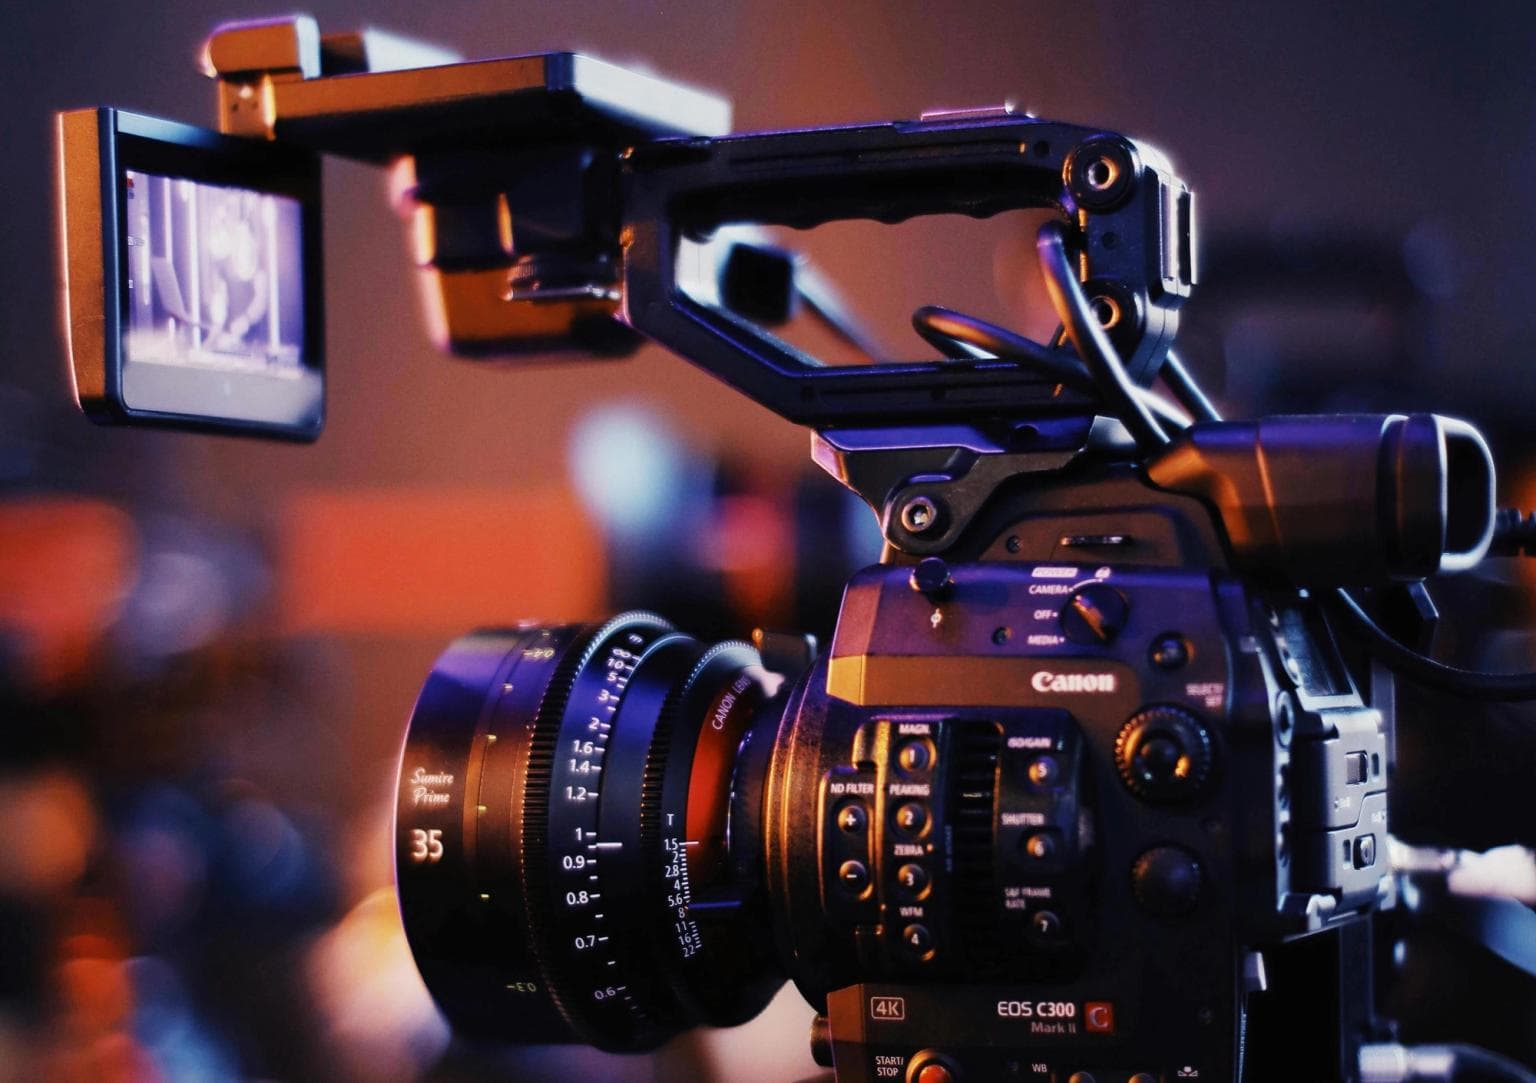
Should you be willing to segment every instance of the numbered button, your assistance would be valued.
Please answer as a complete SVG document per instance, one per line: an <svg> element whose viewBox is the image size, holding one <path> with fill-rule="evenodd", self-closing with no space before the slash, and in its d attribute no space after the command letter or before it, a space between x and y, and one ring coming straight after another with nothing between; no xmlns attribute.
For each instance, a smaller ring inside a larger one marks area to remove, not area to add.
<svg viewBox="0 0 1536 1083"><path fill-rule="evenodd" d="M921 896L926 890L930 881L929 875L923 866L915 863L908 863L902 865L897 872L897 880L903 890L915 897Z"/></svg>
<svg viewBox="0 0 1536 1083"><path fill-rule="evenodd" d="M1034 913L1030 919L1030 929L1035 938L1041 942L1052 943L1058 942L1063 938L1064 928L1061 918L1052 911L1042 910Z"/></svg>
<svg viewBox="0 0 1536 1083"><path fill-rule="evenodd" d="M933 940L931 932L925 925L914 923L906 926L902 932L902 940L907 949L917 956L925 957L933 951Z"/></svg>
<svg viewBox="0 0 1536 1083"><path fill-rule="evenodd" d="M1054 787L1060 779L1061 773L1061 767L1059 762L1055 757L1048 755L1043 755L1034 759L1028 766L1027 773L1030 782L1038 788L1045 789Z"/></svg>
<svg viewBox="0 0 1536 1083"><path fill-rule="evenodd" d="M926 740L912 739L901 745L897 754L897 761L900 768L906 773L917 773L926 771L932 764L934 758L932 748Z"/></svg>
<svg viewBox="0 0 1536 1083"><path fill-rule="evenodd" d="M898 832L908 837L915 838L923 834L928 825L928 813L924 806L916 802L906 802L897 807L893 819Z"/></svg>
<svg viewBox="0 0 1536 1083"><path fill-rule="evenodd" d="M1023 848L1028 857L1037 861L1046 861L1055 857L1058 851L1058 838L1056 832L1050 831L1038 831L1030 835L1025 839Z"/></svg>

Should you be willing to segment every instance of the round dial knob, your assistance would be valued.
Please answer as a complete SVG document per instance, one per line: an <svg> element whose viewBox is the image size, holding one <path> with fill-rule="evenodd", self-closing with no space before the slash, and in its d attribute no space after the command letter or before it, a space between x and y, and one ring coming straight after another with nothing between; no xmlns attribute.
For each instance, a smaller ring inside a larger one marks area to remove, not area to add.
<svg viewBox="0 0 1536 1083"><path fill-rule="evenodd" d="M1184 849L1174 846L1157 846L1143 853L1133 865L1132 874L1133 891L1139 904L1149 912L1162 917L1175 917L1190 912L1198 902L1202 886L1202 871L1198 858Z"/></svg>
<svg viewBox="0 0 1536 1083"><path fill-rule="evenodd" d="M1161 705L1146 708L1131 717L1121 729L1115 744L1116 766L1125 785L1142 800L1160 803L1187 801L1199 795L1209 781L1214 764L1214 748L1208 731L1193 714L1177 706Z"/></svg>
<svg viewBox="0 0 1536 1083"><path fill-rule="evenodd" d="M940 557L926 557L910 572L909 583L913 590L924 595L931 603L937 604L948 598L954 589L954 581L949 565Z"/></svg>
<svg viewBox="0 0 1536 1083"><path fill-rule="evenodd" d="M1109 643L1124 629L1130 606L1121 591L1106 584L1097 582L1087 584L1074 591L1060 614L1060 625L1067 638L1075 643L1086 645L1103 645Z"/></svg>

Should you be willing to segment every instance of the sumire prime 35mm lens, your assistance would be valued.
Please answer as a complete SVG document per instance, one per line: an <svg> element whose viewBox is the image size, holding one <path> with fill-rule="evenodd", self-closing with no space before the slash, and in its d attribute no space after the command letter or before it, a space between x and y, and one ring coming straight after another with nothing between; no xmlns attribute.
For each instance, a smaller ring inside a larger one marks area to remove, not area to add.
<svg viewBox="0 0 1536 1083"><path fill-rule="evenodd" d="M474 633L453 643L435 665L416 706L402 755L399 781L396 860L402 917L416 961L434 997L460 1030L524 1042L581 1041L614 1051L651 1048L693 1024L738 1024L759 1012L784 979L774 959L757 864L762 775L775 727L755 725L775 683L753 648L735 641L708 646L648 614L627 614L600 626L527 627Z"/></svg>

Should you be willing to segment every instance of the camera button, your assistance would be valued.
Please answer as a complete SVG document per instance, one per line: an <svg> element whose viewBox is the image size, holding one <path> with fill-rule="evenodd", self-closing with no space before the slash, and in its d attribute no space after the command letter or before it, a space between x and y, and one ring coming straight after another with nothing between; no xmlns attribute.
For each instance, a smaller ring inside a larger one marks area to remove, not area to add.
<svg viewBox="0 0 1536 1083"><path fill-rule="evenodd" d="M1137 901L1146 911L1160 917L1172 918L1187 914L1195 908L1201 897L1203 876L1201 864L1195 855L1177 846L1165 845L1146 850L1135 862L1132 869L1132 888Z"/></svg>
<svg viewBox="0 0 1536 1083"><path fill-rule="evenodd" d="M1053 942L1059 940L1063 934L1064 928L1062 921L1056 913L1046 910L1041 910L1033 914L1030 920L1030 929L1037 940L1048 942Z"/></svg>
<svg viewBox="0 0 1536 1083"><path fill-rule="evenodd" d="M914 1077L914 1083L954 1083L956 1077L944 1064L930 1063L921 1067Z"/></svg>
<svg viewBox="0 0 1536 1083"><path fill-rule="evenodd" d="M1167 671L1175 670L1185 665L1191 656L1191 651L1187 640L1177 633L1167 633L1155 639L1149 652L1151 661L1160 669Z"/></svg>
<svg viewBox="0 0 1536 1083"><path fill-rule="evenodd" d="M1047 831L1039 831L1028 836L1024 841L1024 851L1032 859L1042 861L1049 860L1057 855L1058 847L1058 840L1055 832Z"/></svg>
<svg viewBox="0 0 1536 1083"><path fill-rule="evenodd" d="M910 837L920 836L926 829L928 822L928 813L924 806L916 802L906 802L897 808L894 815L894 823L899 832Z"/></svg>
<svg viewBox="0 0 1536 1083"><path fill-rule="evenodd" d="M901 745L897 754L898 765L905 772L912 773L926 771L931 765L933 761L932 749L926 741L914 738Z"/></svg>
<svg viewBox="0 0 1536 1083"><path fill-rule="evenodd" d="M867 823L867 813L862 805L855 802L844 805L837 814L837 822L840 829L849 834L858 834L865 830Z"/></svg>
<svg viewBox="0 0 1536 1083"><path fill-rule="evenodd" d="M922 1050L909 1061L905 1075L905 1083L957 1083L962 1075L961 1071L947 1056L934 1050Z"/></svg>
<svg viewBox="0 0 1536 1083"><path fill-rule="evenodd" d="M1029 763L1027 773L1030 782L1038 787L1051 787L1057 782L1061 774L1060 762L1055 758L1048 755L1041 755Z"/></svg>
<svg viewBox="0 0 1536 1083"><path fill-rule="evenodd" d="M867 867L861 862L854 860L849 860L842 863L838 871L838 878L843 888L853 894L859 894L866 888L869 882L869 875Z"/></svg>
<svg viewBox="0 0 1536 1083"><path fill-rule="evenodd" d="M902 941L910 951L919 956L927 956L933 949L933 943L932 934L926 926L914 923L906 926L902 931Z"/></svg>
<svg viewBox="0 0 1536 1083"><path fill-rule="evenodd" d="M908 863L901 866L897 872L897 880L902 889L914 896L920 896L927 888L929 884L929 875L923 866L913 863Z"/></svg>

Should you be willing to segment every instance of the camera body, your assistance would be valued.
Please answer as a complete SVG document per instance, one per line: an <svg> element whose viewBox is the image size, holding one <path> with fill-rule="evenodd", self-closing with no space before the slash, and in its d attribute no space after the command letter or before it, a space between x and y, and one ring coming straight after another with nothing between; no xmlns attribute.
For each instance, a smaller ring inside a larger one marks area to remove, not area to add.
<svg viewBox="0 0 1536 1083"><path fill-rule="evenodd" d="M990 562L954 566L945 598L914 591L909 567L870 568L850 582L831 655L787 713L796 733L780 740L768 794L817 796L769 803L769 882L787 918L794 978L813 1000L826 992L838 1078L879 1080L881 1066L945 1063L957 1078L1065 1080L1082 1071L1095 1079L1239 1078L1246 997L1264 992L1262 946L1368 919L1386 886L1386 718L1360 701L1338 657L1309 629L1306 605L1262 600L1236 580L1199 569L1118 564ZM794 852L795 840L818 839L816 861ZM1080 610L1106 615L1090 625Z"/></svg>

